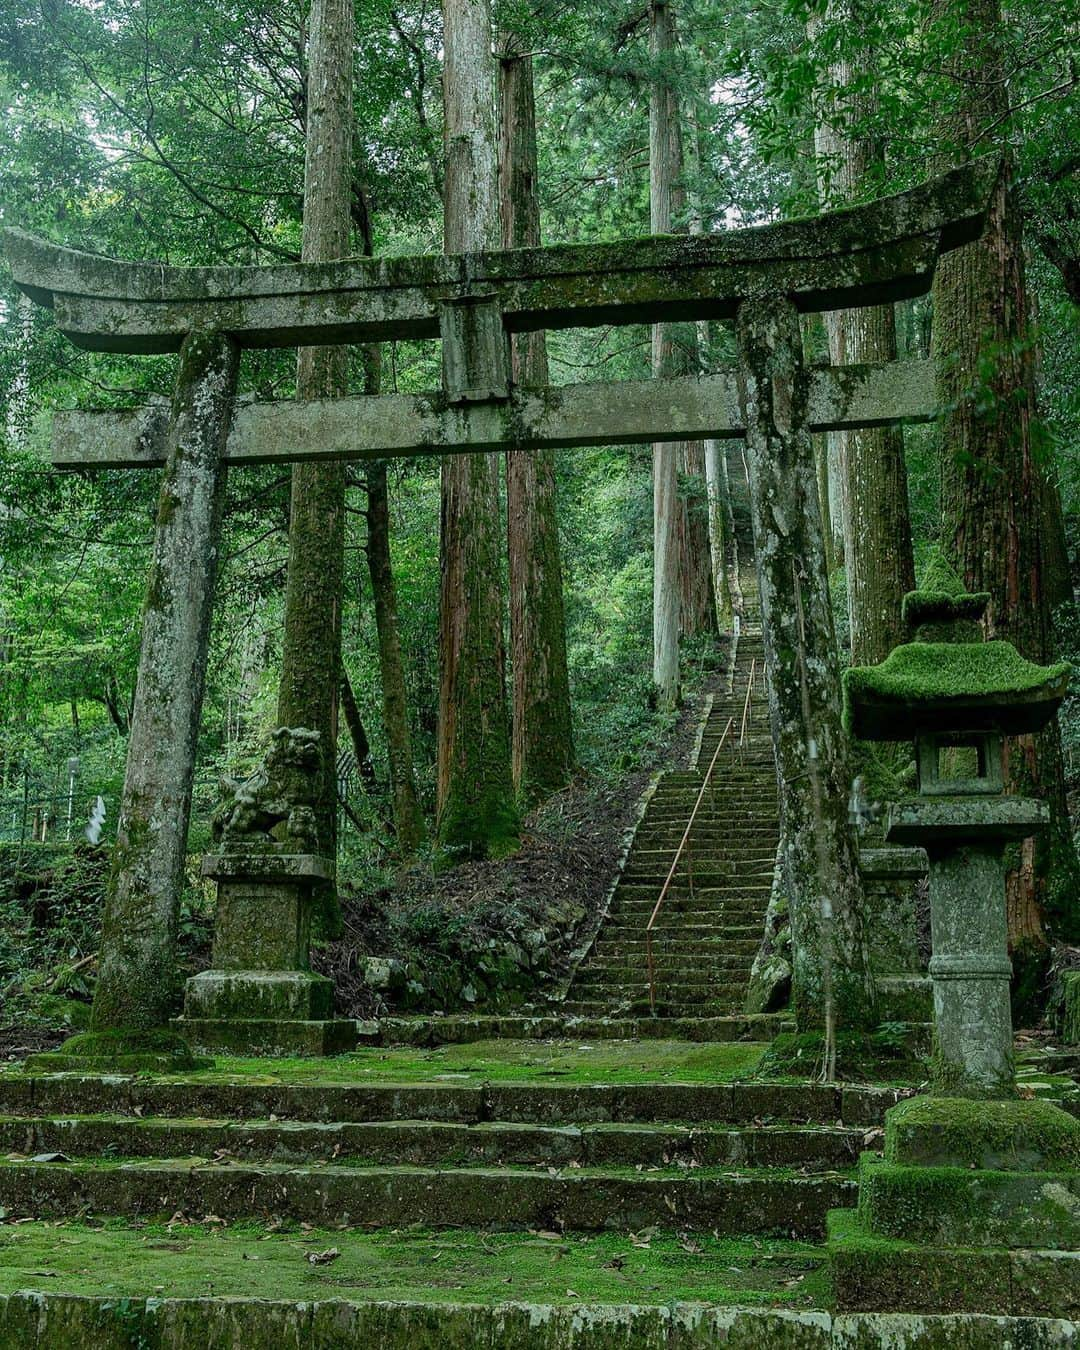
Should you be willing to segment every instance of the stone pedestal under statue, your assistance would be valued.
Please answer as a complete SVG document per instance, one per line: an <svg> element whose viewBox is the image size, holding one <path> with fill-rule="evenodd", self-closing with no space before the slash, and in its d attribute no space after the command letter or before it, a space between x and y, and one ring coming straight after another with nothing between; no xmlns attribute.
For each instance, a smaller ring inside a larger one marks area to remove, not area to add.
<svg viewBox="0 0 1080 1350"><path fill-rule="evenodd" d="M901 726L915 742L919 795L891 807L885 833L889 843L925 848L929 864L934 1012L934 1051L931 1093L905 1101L887 1113L883 1157L866 1152L860 1161L858 1210L829 1215L829 1249L837 1304L842 1310L965 1311L1072 1316L1080 1307L1080 1279L1075 1254L1080 1245L1080 1122L1051 1102L1019 1099L1014 1076L1006 913L1006 846L1045 829L1049 815L1044 802L1005 795L1002 769L1004 736L1035 733L1054 716L1068 686L1069 666L1042 667L1026 661L1007 641L983 642L980 624L988 596L967 594L956 584L905 596L904 616L913 637L878 666L851 669L845 679L846 719L853 734L863 740L894 740Z"/></svg>
<svg viewBox="0 0 1080 1350"><path fill-rule="evenodd" d="M202 1052L241 1055L285 1056L338 1054L356 1046L356 1022L333 1017L333 981L310 971L309 944L314 888L331 877L329 861L316 855L265 851L204 857L202 874L215 880L219 889L211 968L186 981L184 1016L175 1025Z"/></svg>

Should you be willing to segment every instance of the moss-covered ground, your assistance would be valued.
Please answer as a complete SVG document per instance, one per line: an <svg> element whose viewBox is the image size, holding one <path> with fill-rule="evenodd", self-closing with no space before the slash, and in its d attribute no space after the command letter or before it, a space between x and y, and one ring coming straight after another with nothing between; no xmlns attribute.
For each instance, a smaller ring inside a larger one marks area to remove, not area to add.
<svg viewBox="0 0 1080 1350"><path fill-rule="evenodd" d="M289 1300L340 1298L492 1303L523 1299L563 1304L602 1303L666 1304L678 1300L765 1306L820 1307L828 1302L828 1279L821 1249L804 1243L766 1239L691 1238L649 1230L631 1235L568 1236L550 1232L510 1234L408 1230L369 1234L305 1228L273 1229L255 1225L105 1224L35 1222L0 1227L0 1295L30 1289L136 1297L240 1296Z"/></svg>
<svg viewBox="0 0 1080 1350"><path fill-rule="evenodd" d="M670 1041L537 1041L493 1040L428 1049L367 1047L351 1054L324 1059L217 1059L212 1070L184 1074L185 1081L206 1082L243 1080L315 1083L458 1081L463 1083L537 1081L544 1082L629 1084L662 1082L723 1083L752 1074L766 1047L765 1043L694 1043Z"/></svg>

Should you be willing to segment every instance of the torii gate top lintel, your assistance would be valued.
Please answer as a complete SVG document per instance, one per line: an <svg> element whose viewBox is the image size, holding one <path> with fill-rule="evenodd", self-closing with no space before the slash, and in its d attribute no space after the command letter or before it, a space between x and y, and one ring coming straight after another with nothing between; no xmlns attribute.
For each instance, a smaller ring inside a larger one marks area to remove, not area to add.
<svg viewBox="0 0 1080 1350"><path fill-rule="evenodd" d="M766 294L785 294L804 312L882 303L921 294L929 288L938 255L979 237L1001 164L995 157L984 157L895 196L820 216L698 236L667 236L453 256L431 255L264 267L178 267L152 262L121 262L57 246L16 230L5 230L5 250L16 285L35 300L54 309L59 327L72 342L86 349L148 354L177 351L189 331L221 331L245 347L282 347L445 336L447 302L469 298L493 305L506 331L733 317L742 300Z"/></svg>

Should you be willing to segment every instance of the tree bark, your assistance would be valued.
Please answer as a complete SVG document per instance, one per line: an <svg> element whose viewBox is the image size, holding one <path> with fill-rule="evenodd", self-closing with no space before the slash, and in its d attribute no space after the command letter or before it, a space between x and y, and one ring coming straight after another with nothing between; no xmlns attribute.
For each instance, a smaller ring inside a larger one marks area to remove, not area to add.
<svg viewBox="0 0 1080 1350"><path fill-rule="evenodd" d="M279 725L316 729L321 736L317 815L318 847L329 859L336 860L336 803L337 673L341 663L341 611L344 561L345 471L341 463L297 464L292 471L286 612L278 716ZM312 0L306 106L305 186L302 255L303 262L326 262L346 256L349 248L352 133L352 80L354 17L352 0ZM347 350L343 347L302 348L298 354L297 399L335 398L347 392ZM325 931L334 933L341 924L333 889L327 887L322 914Z"/></svg>
<svg viewBox="0 0 1080 1350"><path fill-rule="evenodd" d="M704 444L706 490L707 494L709 547L713 574L713 593L715 598L717 630L722 633L730 633L733 621L733 603L728 566L728 518L730 511L727 480L725 471L723 441L707 439Z"/></svg>
<svg viewBox="0 0 1080 1350"><path fill-rule="evenodd" d="M341 669L340 689L341 707L356 761L358 774L365 791L377 809L378 805L379 786L372 759L369 739L348 673L343 665Z"/></svg>
<svg viewBox="0 0 1080 1350"><path fill-rule="evenodd" d="M552 451L507 451L506 466L512 686L512 772L519 798L526 806L566 785L573 771L574 755L554 459ZM541 243L532 57L520 53L517 37L506 34L499 62L500 141L499 178L503 248L534 247ZM517 385L546 386L549 382L545 334L541 331L512 338L512 378Z"/></svg>
<svg viewBox="0 0 1080 1350"><path fill-rule="evenodd" d="M813 451L807 425L807 378L798 313L788 298L776 297L742 303L737 318L743 410L746 419L752 517L760 595L771 721L779 781L782 875L790 902L793 942L793 996L798 1025L853 1028L873 1025L875 1014L856 850L846 815L851 779L846 740L840 721L841 692Z"/></svg>
<svg viewBox="0 0 1080 1350"><path fill-rule="evenodd" d="M437 781L439 841L451 857L478 857L505 852L516 845L519 821L514 797L505 688L500 551L499 462L496 455L463 454L443 459L441 495L440 690ZM446 164L444 214L444 247L449 254L497 247L499 236L490 9L488 0L443 0Z"/></svg>
<svg viewBox="0 0 1080 1350"><path fill-rule="evenodd" d="M176 981L175 951L197 740L201 716L213 594L218 558L224 475L220 462L232 418L238 367L238 348L222 335L191 334L183 344L174 394L166 463L159 499L152 561L142 616L142 639L117 836L105 902L98 980L90 1023L94 1031L145 1032L165 1027L171 1013Z"/></svg>
<svg viewBox="0 0 1080 1350"><path fill-rule="evenodd" d="M934 282L933 350L938 363L942 417L942 523L944 540L970 589L990 592L989 634L1011 640L1028 659L1045 662L1053 653L1052 619L1046 579L1048 485L1034 449L1033 426L1036 417L1033 357L1019 210L1005 175L994 194L983 238L940 259ZM1080 937L1080 879L1066 811L1059 728L1056 721L1036 738L1022 737L1007 742L1006 767L1009 789L1044 797L1050 806L1051 826L1035 845L1026 845L1020 865L1008 874L1010 942L1043 944L1047 922L1067 942ZM957 160L986 147L985 129L997 126L1005 134L1009 106L1002 61L1000 0L939 0L937 14L964 20L966 36L951 65L958 87L957 100L943 126L943 161Z"/></svg>
<svg viewBox="0 0 1080 1350"><path fill-rule="evenodd" d="M902 430L896 426L829 434L830 478L842 476L846 509L841 513L853 664L878 664L902 638L901 603L903 595L914 588L914 567ZM820 101L815 134L820 202L830 210L857 201L866 193L867 181L880 152L867 133L849 132L848 127L861 123L870 111L869 98L849 92L860 72L844 59L830 66L828 94ZM892 305L825 313L831 360L835 365L895 361L897 353L894 311ZM830 0L827 21L857 23L863 0ZM813 19L807 27L811 41L820 29L820 21ZM835 527L834 502L830 491L829 515Z"/></svg>
<svg viewBox="0 0 1080 1350"><path fill-rule="evenodd" d="M680 507L678 489L679 442L662 442L653 444L653 537L654 559L653 596L653 678L661 708L677 707L680 697L679 633L680 627ZM670 232L672 195L677 163L677 119L672 116L670 91L665 81L654 77L650 97L650 226L652 234ZM666 0L652 0L650 7L650 52L657 64L673 48L674 36L671 15ZM652 369L655 379L673 375L674 346L668 325L656 324L652 336Z"/></svg>
<svg viewBox="0 0 1080 1350"><path fill-rule="evenodd" d="M368 525L367 557L372 587L378 644L383 701L383 715L387 744L391 792L396 835L401 855L408 857L415 853L426 837L426 827L416 787L413 764L404 665L401 649L395 584L391 562L389 509L386 462L381 460L367 463L365 473L368 501L367 521Z"/></svg>

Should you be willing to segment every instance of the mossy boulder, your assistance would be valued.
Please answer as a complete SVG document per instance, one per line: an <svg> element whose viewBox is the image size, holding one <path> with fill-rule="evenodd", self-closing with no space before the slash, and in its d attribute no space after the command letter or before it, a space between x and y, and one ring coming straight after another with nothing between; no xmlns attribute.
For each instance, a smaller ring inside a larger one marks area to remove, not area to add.
<svg viewBox="0 0 1080 1350"><path fill-rule="evenodd" d="M896 1105L886 1115L885 1157L888 1162L926 1167L963 1167L987 1170L1037 1171L1064 1171L1080 1169L1080 1121L1046 1100L1008 1100L996 1101L918 1096Z"/></svg>

